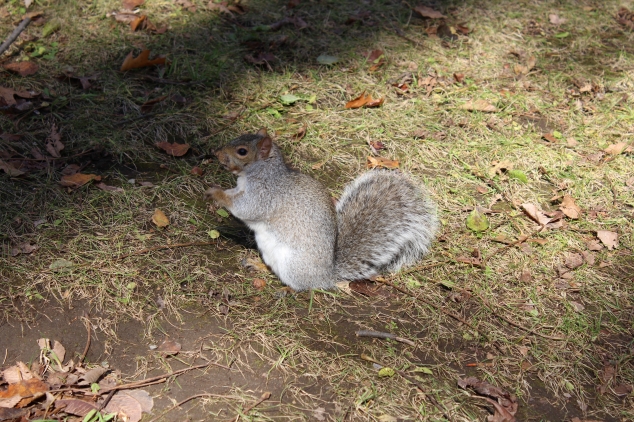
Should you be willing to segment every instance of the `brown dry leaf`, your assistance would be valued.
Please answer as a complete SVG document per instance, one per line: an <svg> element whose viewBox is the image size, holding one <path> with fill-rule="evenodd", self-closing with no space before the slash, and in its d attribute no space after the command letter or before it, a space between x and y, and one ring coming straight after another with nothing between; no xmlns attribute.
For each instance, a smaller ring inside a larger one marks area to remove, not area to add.
<svg viewBox="0 0 634 422"><path fill-rule="evenodd" d="M93 180L97 181L101 181L101 176L93 174L87 174L77 173L75 174L62 176L60 183L61 185L66 187L77 188L84 185L89 182Z"/></svg>
<svg viewBox="0 0 634 422"><path fill-rule="evenodd" d="M33 374L26 366L23 362L18 362L18 364L10 367L1 372L3 378L7 383L12 384L17 383L23 380L28 380L33 378Z"/></svg>
<svg viewBox="0 0 634 422"><path fill-rule="evenodd" d="M145 114L151 111L155 105L163 101L168 97L166 96L162 96L148 101L141 105L140 110L142 114Z"/></svg>
<svg viewBox="0 0 634 422"><path fill-rule="evenodd" d="M628 396L632 393L633 389L633 386L629 384L619 384L615 386L614 386L612 390L613 391L615 395L620 396L618 397Z"/></svg>
<svg viewBox="0 0 634 422"><path fill-rule="evenodd" d="M459 107L461 109L471 111L494 112L498 111L496 107L484 100L480 99L481 100L470 100L465 103Z"/></svg>
<svg viewBox="0 0 634 422"><path fill-rule="evenodd" d="M164 213L164 212L159 209L155 209L154 213L152 217L152 221L157 227L162 228L167 227L170 223L168 218Z"/></svg>
<svg viewBox="0 0 634 422"><path fill-rule="evenodd" d="M166 339L160 344L156 350L157 351L162 353L166 355L175 355L180 352L181 348L181 344L177 342L172 340Z"/></svg>
<svg viewBox="0 0 634 422"><path fill-rule="evenodd" d="M266 285L266 281L263 279L259 278L255 278L254 280L253 278L253 286L256 290L260 290L264 289Z"/></svg>
<svg viewBox="0 0 634 422"><path fill-rule="evenodd" d="M120 69L122 71L127 71L133 69L156 65L164 65L166 61L165 57L158 57L152 60L149 60L150 50L144 50L135 58L132 51L126 57Z"/></svg>
<svg viewBox="0 0 634 422"><path fill-rule="evenodd" d="M383 168L391 169L395 169L399 168L399 162L396 160L392 160L382 157L376 157L368 156L367 159L368 160L367 164L367 168L374 169L378 167Z"/></svg>
<svg viewBox="0 0 634 422"><path fill-rule="evenodd" d="M535 204L525 203L520 205L528 216L540 225L544 225L548 224L551 220L551 218L545 215Z"/></svg>
<svg viewBox="0 0 634 422"><path fill-rule="evenodd" d="M11 256L16 256L20 254L29 254L39 249L39 246L30 244L31 243L25 242L27 243L21 243L11 250Z"/></svg>
<svg viewBox="0 0 634 422"><path fill-rule="evenodd" d="M592 252L586 251L582 251L581 253L583 257L585 262L590 266L593 266L595 263L595 256Z"/></svg>
<svg viewBox="0 0 634 422"><path fill-rule="evenodd" d="M345 108L347 109L351 109L363 107L368 101L372 100L372 98L370 94L366 95L365 90L361 95L346 103Z"/></svg>
<svg viewBox="0 0 634 422"><path fill-rule="evenodd" d="M549 20L551 24L559 26L558 25L564 24L567 20L566 18L562 18L560 17L556 14L550 14L549 16Z"/></svg>
<svg viewBox="0 0 634 422"><path fill-rule="evenodd" d="M39 94L27 92L28 91L17 91L11 88L4 87L0 86L0 99L4 101L0 101L0 106L5 105L11 106L12 105L16 105L17 103L15 96L22 98L33 98L39 95Z"/></svg>
<svg viewBox="0 0 634 422"><path fill-rule="evenodd" d="M572 137L568 137L566 141L567 141L567 145L570 147L574 147L578 145L578 141L574 138Z"/></svg>
<svg viewBox="0 0 634 422"><path fill-rule="evenodd" d="M188 151L191 145L187 144L183 144L164 142L161 142L156 144L157 147L165 151L166 153L175 157L179 157L185 155Z"/></svg>
<svg viewBox="0 0 634 422"><path fill-rule="evenodd" d="M304 124L299 130L297 133L292 136L292 139L295 141L299 141L305 137L307 130L307 124Z"/></svg>
<svg viewBox="0 0 634 422"><path fill-rule="evenodd" d="M581 312L586 308L581 303L574 301L570 301L569 304L571 305L575 312L577 312L577 313Z"/></svg>
<svg viewBox="0 0 634 422"><path fill-rule="evenodd" d="M378 151L380 151L386 149L385 145L380 141L371 141L369 140L367 141L373 154L378 155Z"/></svg>
<svg viewBox="0 0 634 422"><path fill-rule="evenodd" d="M460 24L457 24L455 28L459 32L463 35L468 35L471 31L471 29L467 27Z"/></svg>
<svg viewBox="0 0 634 422"><path fill-rule="evenodd" d="M132 10L144 4L145 0L122 0L122 5L123 9L128 10Z"/></svg>
<svg viewBox="0 0 634 422"><path fill-rule="evenodd" d="M179 5L184 9L190 12L196 12L197 8L191 1L187 0L176 0L175 3Z"/></svg>
<svg viewBox="0 0 634 422"><path fill-rule="evenodd" d="M439 12L429 7L421 5L414 7L413 10L420 14L423 18L424 17L432 19L438 19L445 18L446 16Z"/></svg>
<svg viewBox="0 0 634 422"><path fill-rule="evenodd" d="M48 153L52 156L56 158L61 158L60 151L64 149L64 145L61 141L61 135L58 131L57 127L54 123L51 129L51 133L48 138L46 142L46 149Z"/></svg>
<svg viewBox="0 0 634 422"><path fill-rule="evenodd" d="M196 166L191 169L190 173L197 176L202 176L204 172L203 171L200 167Z"/></svg>
<svg viewBox="0 0 634 422"><path fill-rule="evenodd" d="M368 101L365 105L366 108L370 108L377 107L381 106L384 102L384 97L383 97L379 99L372 99L370 96L370 101Z"/></svg>
<svg viewBox="0 0 634 422"><path fill-rule="evenodd" d="M143 15L142 15L140 16L139 16L131 22L130 23L131 30L134 32L138 29L144 29L147 25L147 16Z"/></svg>
<svg viewBox="0 0 634 422"><path fill-rule="evenodd" d="M505 172L512 170L514 166L514 164L508 160L503 160L501 161L494 161L492 162L492 166L488 171L488 176L493 177L497 174L502 174Z"/></svg>
<svg viewBox="0 0 634 422"><path fill-rule="evenodd" d="M586 242L586 247L591 251L598 251L604 248L600 240L596 239L589 240L591 241Z"/></svg>
<svg viewBox="0 0 634 422"><path fill-rule="evenodd" d="M91 369L82 375L77 383L78 386L90 385L97 382L108 370L102 367L96 367Z"/></svg>
<svg viewBox="0 0 634 422"><path fill-rule="evenodd" d="M570 253L572 254L568 254L565 260L565 266L570 269L575 269L579 267L584 264L584 259L582 255L579 253Z"/></svg>
<svg viewBox="0 0 634 422"><path fill-rule="evenodd" d="M105 191L118 192L124 192L124 189L120 187L110 186L103 183L100 183L95 186L98 188Z"/></svg>
<svg viewBox="0 0 634 422"><path fill-rule="evenodd" d="M471 388L479 395L486 399L488 402L494 406L495 410L494 417L487 419L492 422L515 422L516 420L514 416L518 409L518 402L516 396L500 388L474 377L458 380L458 386L464 389Z"/></svg>
<svg viewBox="0 0 634 422"><path fill-rule="evenodd" d="M552 133L542 134L542 138L549 142L553 143L557 143L558 141L558 140Z"/></svg>
<svg viewBox="0 0 634 422"><path fill-rule="evenodd" d="M54 402L55 409L61 409L63 412L82 417L86 416L90 412L98 409L97 405L83 400L75 399L61 399Z"/></svg>
<svg viewBox="0 0 634 422"><path fill-rule="evenodd" d="M625 151L628 146L629 145L625 142L617 142L619 143L609 145L604 151L609 154L612 155L618 155Z"/></svg>
<svg viewBox="0 0 634 422"><path fill-rule="evenodd" d="M618 247L618 235L616 232L608 231L600 230L602 231L597 231L597 238L610 250L614 249L614 248Z"/></svg>
<svg viewBox="0 0 634 422"><path fill-rule="evenodd" d="M618 11L616 15L616 19L618 23L629 28L630 30L634 30L634 12L632 12L625 7L622 6Z"/></svg>
<svg viewBox="0 0 634 422"><path fill-rule="evenodd" d="M0 159L0 170L2 170L11 177L17 177L22 175L26 173L16 168L10 163L4 161Z"/></svg>
<svg viewBox="0 0 634 422"><path fill-rule="evenodd" d="M128 24L137 19L137 15L131 12L112 12L111 14L107 14L107 16L113 17L116 21L122 23L126 23Z"/></svg>
<svg viewBox="0 0 634 422"><path fill-rule="evenodd" d="M581 212L581 208L576 204L574 199L569 195L564 195L564 196L559 208L568 218L575 219L579 219Z"/></svg>
<svg viewBox="0 0 634 422"><path fill-rule="evenodd" d="M3 67L8 70L17 73L21 76L28 76L36 73L39 67L36 63L29 61L23 61L21 62L17 62L5 64L4 63Z"/></svg>
<svg viewBox="0 0 634 422"><path fill-rule="evenodd" d="M453 75L454 79L457 83L461 83L463 82L465 77L464 73L454 73Z"/></svg>
<svg viewBox="0 0 634 422"><path fill-rule="evenodd" d="M87 90L93 85L89 82L92 80L97 80L97 75L89 76L82 76L84 77L77 76L70 72L65 72L56 78L62 81L67 80L73 83L79 83L83 90Z"/></svg>
<svg viewBox="0 0 634 422"><path fill-rule="evenodd" d="M117 415L117 419L123 420L127 422L139 422L142 417L142 409L140 403L132 397L124 393L127 392L120 391L114 395L104 410L108 413L114 413Z"/></svg>
<svg viewBox="0 0 634 422"><path fill-rule="evenodd" d="M44 395L49 388L48 384L36 378L34 378L27 380L23 380L17 383L10 384L5 391L0 391L0 405L2 405L3 400L7 400L11 402L15 402L11 407L16 406L14 407L22 408L26 406L34 400Z"/></svg>

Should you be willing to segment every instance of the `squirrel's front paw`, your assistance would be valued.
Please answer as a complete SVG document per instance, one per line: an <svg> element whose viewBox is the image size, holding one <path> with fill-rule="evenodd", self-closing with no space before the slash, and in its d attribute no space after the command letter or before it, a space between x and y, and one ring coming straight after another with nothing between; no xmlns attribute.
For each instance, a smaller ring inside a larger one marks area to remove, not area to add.
<svg viewBox="0 0 634 422"><path fill-rule="evenodd" d="M204 197L205 201L215 200L217 201L220 195L223 191L219 186L215 186L208 188L204 193Z"/></svg>

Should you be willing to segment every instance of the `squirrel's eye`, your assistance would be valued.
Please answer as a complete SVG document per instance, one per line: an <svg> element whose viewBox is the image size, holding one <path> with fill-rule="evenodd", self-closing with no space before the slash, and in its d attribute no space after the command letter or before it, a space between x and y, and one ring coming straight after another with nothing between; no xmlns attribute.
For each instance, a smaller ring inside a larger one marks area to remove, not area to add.
<svg viewBox="0 0 634 422"><path fill-rule="evenodd" d="M243 148L239 148L237 151L238 155L242 156L246 156L248 152L247 149Z"/></svg>

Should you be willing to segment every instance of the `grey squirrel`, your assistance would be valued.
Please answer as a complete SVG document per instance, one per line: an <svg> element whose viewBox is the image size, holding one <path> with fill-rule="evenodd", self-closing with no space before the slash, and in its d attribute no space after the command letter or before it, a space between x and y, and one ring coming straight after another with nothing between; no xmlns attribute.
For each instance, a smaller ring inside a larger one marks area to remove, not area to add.
<svg viewBox="0 0 634 422"><path fill-rule="evenodd" d="M413 264L428 252L438 226L434 204L419 187L402 174L385 170L371 170L359 177L346 187L335 207L326 188L314 179L287 166L280 149L270 138L264 128L254 134L242 135L214 152L220 163L238 177L236 187L226 190L213 186L205 192L205 197L224 207L254 231L257 245L263 260L284 284L296 291L333 288L338 281L367 279L386 271L395 272L403 266Z"/></svg>

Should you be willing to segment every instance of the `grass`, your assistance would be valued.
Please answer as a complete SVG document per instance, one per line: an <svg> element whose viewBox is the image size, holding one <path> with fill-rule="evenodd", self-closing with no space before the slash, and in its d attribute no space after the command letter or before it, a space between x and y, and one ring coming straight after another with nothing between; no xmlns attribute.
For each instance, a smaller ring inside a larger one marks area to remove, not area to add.
<svg viewBox="0 0 634 422"><path fill-rule="evenodd" d="M474 375L519 396L521 419L560 420L572 417L609 420L632 420L632 396L616 396L613 389L634 379L632 361L633 187L631 153L607 158L596 155L615 142L633 142L634 34L613 20L620 5L634 9L632 2L533 1L529 2L473 1L435 2L451 26L462 22L473 31L454 40L426 36L425 30L438 22L420 19L401 2L303 2L289 13L282 2L247 1L245 15L228 16L206 11L202 1L194 14L169 1L152 1L140 8L154 24L170 26L164 35L135 32L105 16L120 7L117 1L39 2L47 20L60 21L60 31L38 40L42 27L32 25L25 32L37 39L17 42L10 52L12 61L26 59L40 46L56 53L51 59L31 58L41 67L36 75L21 77L4 72L0 85L42 92L50 105L32 113L0 116L0 129L23 136L19 141L0 139L0 150L28 158L33 145L43 151L53 123L61 129L65 157L96 148L79 157L33 166L19 179L0 174L0 237L5 251L0 259L0 306L5 320L30 317L31 311L47 304L87 303L99 316L93 324L109 338L110 352L121 339L118 328L123 321L142 322L147 339L166 331L166 318L191 323L185 314L199 310L226 331L214 334L213 354L235 358L240 371L300 381L302 374L330 393L308 393L292 381L287 388L292 401L256 414L259 421L287 414L310 419L314 408L325 407L331 420L442 419L437 409L401 377L379 378L370 363L357 358L362 353L409 374L415 367L428 367L433 375L418 375L423 386L458 420L482 420L487 412L455 385L457 378ZM207 230L232 224L201 201L207 184L231 185L232 179L209 159L212 149L238 135L267 126L294 166L324 182L336 196L347 182L364 170L368 139L386 144L384 155L400 161L401 168L425 183L439 207L443 230L433 252L422 264L448 261L427 269L402 274L396 281L425 299L468 320L477 333L423 303L384 287L378 298L316 293L310 314L307 294L279 300L275 276L243 270L240 260L254 254L225 236L205 248L177 248L115 259L119 255L159 245L210 241ZM520 203L532 203L549 212L558 209L554 197L569 193L583 210L581 218L534 236L545 244L530 241L498 252L498 235L512 240L535 231L536 225L521 211ZM66 163L77 163L125 192L105 192L88 185L69 193L57 184ZM585 251L599 229L619 233L619 248L592 252L596 261L563 274L560 270L569 254ZM121 73L117 70L127 53L143 48L168 56L168 66ZM394 342L354 338L356 329L387 331L418 341L415 350ZM476 205L492 210L489 230L477 235L465 228L465 219ZM249 29L278 21L290 13L304 18L310 27L257 32ZM344 104L365 90L386 102L378 109L344 110ZM56 77L70 66L76 75L96 75L93 89L85 91ZM160 141L191 143L187 156L173 159L153 146ZM527 175L528 183L488 170L504 159ZM374 49L384 50L387 63L374 73L362 54ZM478 98L497 106L497 113L470 112L459 107ZM250 64L243 56L269 50L277 57L267 67ZM164 211L172 223L167 230L158 230L149 222L156 207ZM488 261L484 270L456 261L476 250ZM542 334L565 337L566 341L551 341L507 324L499 315ZM9 249L25 241L40 247L36 252L12 257ZM596 393L605 366L616 367L605 394ZM49 265L62 258L85 267L50 272ZM339 62L329 67L316 64L319 54L337 55ZM535 55L536 66L525 76L513 71ZM20 2L5 4L11 16L2 23L18 21ZM148 115L140 112L142 103L167 95ZM439 82L430 93L417 82L434 75ZM347 25L345 20L363 10L370 12L365 21ZM290 92L303 99L284 107L279 97ZM391 84L405 77L411 89L404 94ZM235 390L246 405L260 394ZM561 141L549 144L541 135L559 131ZM559 27L548 22L552 12L568 20ZM268 280L263 292L251 286L255 277ZM189 173L196 164L206 170L203 179ZM304 124L309 130L299 142L293 137ZM149 180L156 186L148 188L127 182ZM454 72L466 75L463 83L455 83ZM186 103L170 100L178 93ZM423 129L422 139L411 135Z"/></svg>

